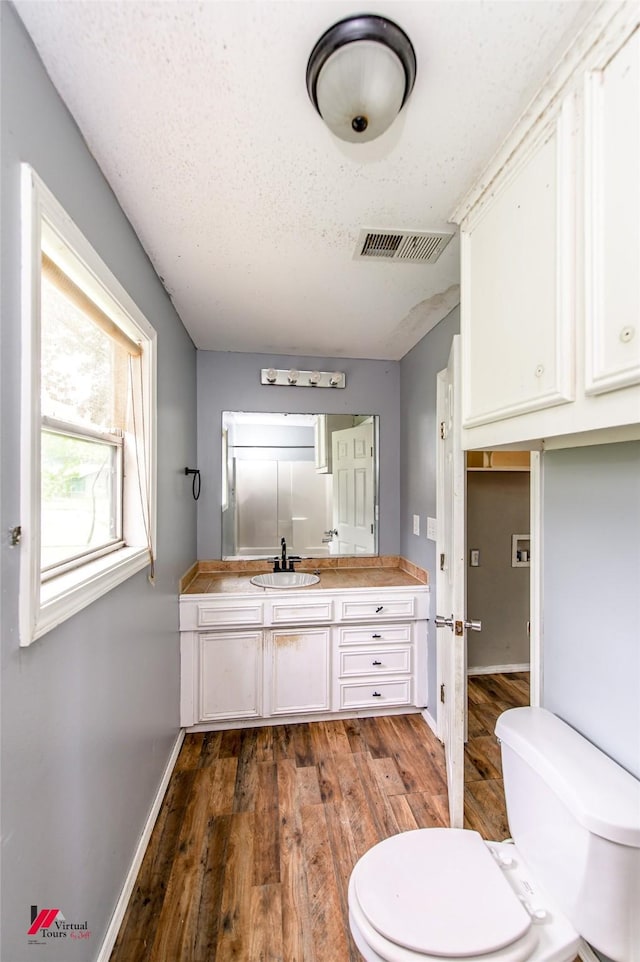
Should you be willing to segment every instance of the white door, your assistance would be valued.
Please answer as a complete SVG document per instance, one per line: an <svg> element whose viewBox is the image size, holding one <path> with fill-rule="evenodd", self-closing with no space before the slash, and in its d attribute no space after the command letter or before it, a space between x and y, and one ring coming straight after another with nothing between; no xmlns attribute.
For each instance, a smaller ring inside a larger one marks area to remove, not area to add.
<svg viewBox="0 0 640 962"><path fill-rule="evenodd" d="M438 431L437 454L437 570L436 585L438 614L435 621L437 630L437 672L439 692L438 727L445 749L451 827L462 828L464 809L464 743L466 692L466 628L472 625L465 620L466 575L465 566L465 463L461 445L459 335L453 341L447 369L437 375L437 413Z"/></svg>
<svg viewBox="0 0 640 962"><path fill-rule="evenodd" d="M374 512L374 493L373 422L369 419L356 427L332 432L333 497L333 521L334 539L331 544L331 553L344 555L371 554L375 553Z"/></svg>

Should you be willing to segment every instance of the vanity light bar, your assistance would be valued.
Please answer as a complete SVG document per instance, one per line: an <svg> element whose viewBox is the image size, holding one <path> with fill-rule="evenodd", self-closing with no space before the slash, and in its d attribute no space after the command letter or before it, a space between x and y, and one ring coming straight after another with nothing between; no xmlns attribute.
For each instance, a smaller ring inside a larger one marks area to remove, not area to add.
<svg viewBox="0 0 640 962"><path fill-rule="evenodd" d="M300 371L296 369L280 370L269 368L261 370L261 383L267 385L311 387L332 388L346 388L346 376L343 372L305 371Z"/></svg>

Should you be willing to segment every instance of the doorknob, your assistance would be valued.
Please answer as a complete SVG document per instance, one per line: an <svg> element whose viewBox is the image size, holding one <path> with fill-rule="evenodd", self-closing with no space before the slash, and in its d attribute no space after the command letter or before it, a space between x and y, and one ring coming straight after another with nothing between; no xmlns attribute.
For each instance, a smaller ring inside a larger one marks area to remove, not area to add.
<svg viewBox="0 0 640 962"><path fill-rule="evenodd" d="M448 627L453 630L454 624L453 613L450 618L446 618L442 616L437 615L434 620L435 626L438 627Z"/></svg>
<svg viewBox="0 0 640 962"><path fill-rule="evenodd" d="M481 621L467 621L457 620L455 623L455 634L459 636L463 635L465 629L476 631L482 631L482 625Z"/></svg>

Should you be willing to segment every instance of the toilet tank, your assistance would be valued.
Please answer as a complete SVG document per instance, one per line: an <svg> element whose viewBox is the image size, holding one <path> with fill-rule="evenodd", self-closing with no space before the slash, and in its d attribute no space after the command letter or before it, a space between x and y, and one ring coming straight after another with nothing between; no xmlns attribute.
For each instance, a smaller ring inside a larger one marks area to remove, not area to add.
<svg viewBox="0 0 640 962"><path fill-rule="evenodd" d="M640 782L556 716L542 708L516 708L499 716L495 731L501 743L504 783L508 820L512 838L534 877L555 901L584 940L617 962L640 962Z"/></svg>

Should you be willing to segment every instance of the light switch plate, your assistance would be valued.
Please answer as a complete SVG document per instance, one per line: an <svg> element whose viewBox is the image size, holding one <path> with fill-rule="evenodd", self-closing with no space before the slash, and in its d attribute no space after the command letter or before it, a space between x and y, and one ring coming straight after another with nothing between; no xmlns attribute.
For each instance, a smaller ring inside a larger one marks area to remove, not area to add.
<svg viewBox="0 0 640 962"><path fill-rule="evenodd" d="M437 539L437 520L431 517L427 517L427 537L429 540L436 541Z"/></svg>
<svg viewBox="0 0 640 962"><path fill-rule="evenodd" d="M420 535L420 519L419 515L413 514L413 535Z"/></svg>
<svg viewBox="0 0 640 962"><path fill-rule="evenodd" d="M480 553L479 549L470 549L470 567L476 567L480 566Z"/></svg>

